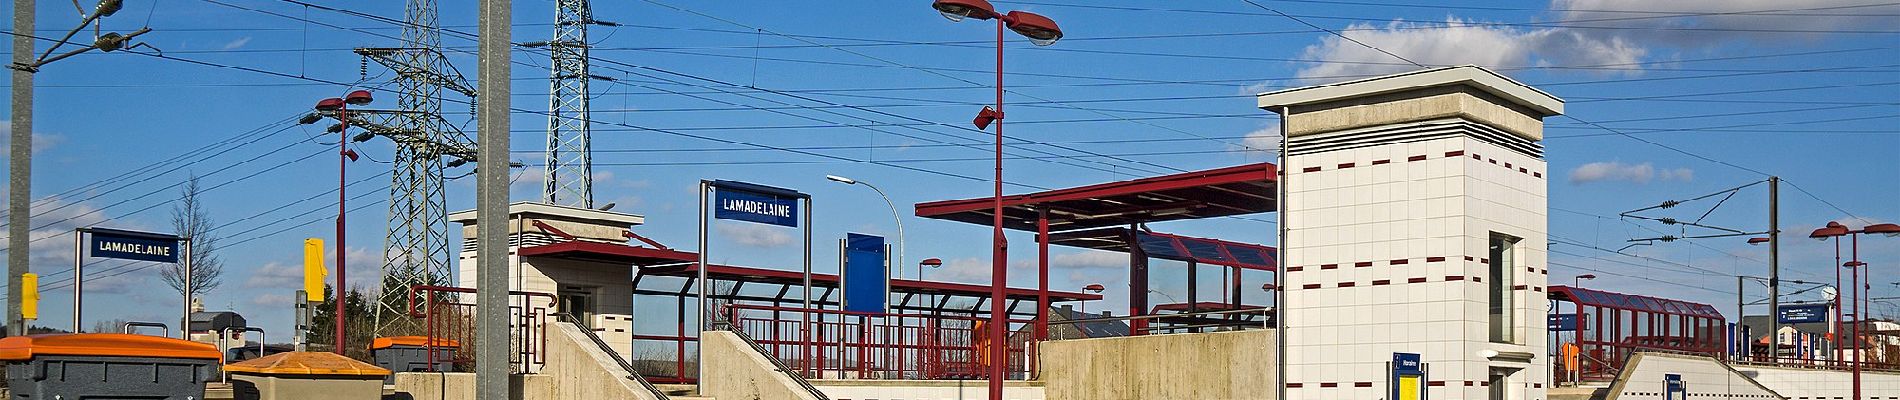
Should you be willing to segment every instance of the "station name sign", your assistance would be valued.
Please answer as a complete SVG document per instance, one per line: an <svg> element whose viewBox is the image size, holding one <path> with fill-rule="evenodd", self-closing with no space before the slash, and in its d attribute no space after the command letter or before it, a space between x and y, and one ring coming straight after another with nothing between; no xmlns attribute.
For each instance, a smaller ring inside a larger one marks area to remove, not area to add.
<svg viewBox="0 0 1900 400"><path fill-rule="evenodd" d="M715 188L714 217L720 219L737 220L792 227L798 227L799 208L798 204L804 195L795 191L773 187L732 181L714 181L711 185Z"/></svg>
<svg viewBox="0 0 1900 400"><path fill-rule="evenodd" d="M90 256L99 257L173 263L179 262L178 250L180 238L176 236L152 233L96 228L88 230L91 234Z"/></svg>

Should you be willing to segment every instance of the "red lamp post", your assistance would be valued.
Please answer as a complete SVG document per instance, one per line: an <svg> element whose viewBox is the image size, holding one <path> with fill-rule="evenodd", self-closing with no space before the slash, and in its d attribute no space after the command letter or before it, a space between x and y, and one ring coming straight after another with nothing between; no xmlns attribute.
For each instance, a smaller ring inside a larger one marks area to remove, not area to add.
<svg viewBox="0 0 1900 400"><path fill-rule="evenodd" d="M347 163L357 159L358 155L347 147L351 140L347 132L348 126L348 107L352 105L366 105L374 101L368 90L356 90L349 92L344 98L329 98L321 100L314 107L316 113L307 115L298 121L303 124L313 124L326 116L339 120L338 124L330 126L327 130L339 134L339 165L338 212L336 220L336 283L334 289L334 333L333 352L340 355L344 354L346 349L345 314L345 300L346 276L345 257L346 197L345 192Z"/></svg>
<svg viewBox="0 0 1900 400"><path fill-rule="evenodd" d="M1813 231L1809 237L1820 240L1834 239L1836 246L1836 262L1852 274L1853 293L1849 303L1855 307L1853 315L1855 319L1848 332L1849 341L1853 351L1852 365L1853 377L1853 399L1861 399L1862 380L1861 375L1862 369L1861 360L1864 347L1861 341L1861 327L1866 319L1866 310L1869 306L1862 294L1869 289L1862 285L1862 276L1868 273L1867 263L1858 260L1858 237L1862 234L1880 234L1890 237L1900 236L1900 225L1888 223L1870 225L1859 230L1854 230L1836 222L1829 222L1826 226ZM1850 238L1850 262L1839 263L1839 239L1842 235ZM1836 305L1837 324L1842 322L1838 294L1835 301ZM1837 269L1837 288L1839 270Z"/></svg>
<svg viewBox="0 0 1900 400"><path fill-rule="evenodd" d="M1063 36L1057 24L1049 18L1037 14L1021 11L999 13L986 0L935 0L931 6L952 22L959 22L967 18L981 20L996 19L996 67L995 108L985 107L972 122L979 129L984 129L993 123L995 127L995 151L993 214L993 249L991 315L989 326L991 341L988 387L989 399L1002 399L1003 379L1007 371L1007 315L1004 306L1007 269L1007 245L1003 232L1002 177L1003 121L1003 44L1005 27L1025 37L1035 45L1042 46L1053 44ZM1045 286L1038 307L1047 307Z"/></svg>
<svg viewBox="0 0 1900 400"><path fill-rule="evenodd" d="M1083 291L1089 293L1099 294L1105 291L1105 286L1098 284L1089 284L1082 288ZM1087 300L1083 298L1081 311L1083 315L1088 315L1086 308Z"/></svg>

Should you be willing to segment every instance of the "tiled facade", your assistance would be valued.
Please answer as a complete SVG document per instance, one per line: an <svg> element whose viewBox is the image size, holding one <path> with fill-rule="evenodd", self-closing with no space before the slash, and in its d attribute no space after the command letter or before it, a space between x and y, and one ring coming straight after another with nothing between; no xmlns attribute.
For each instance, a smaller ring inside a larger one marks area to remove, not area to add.
<svg viewBox="0 0 1900 400"><path fill-rule="evenodd" d="M1287 266L1283 276L1287 399L1387 399L1393 353L1417 353L1428 366L1427 391L1430 399L1489 399L1492 368L1515 369L1507 384L1507 400L1542 400L1549 383L1545 322L1547 269L1547 171L1534 143L1539 138L1465 117L1465 109L1420 113L1419 119L1391 114L1388 106L1376 126L1330 123L1348 128L1325 132L1296 132L1289 140L1284 180ZM1509 264L1513 342L1492 342L1489 330L1490 240L1495 234L1518 238ZM1262 95L1262 107L1293 106L1290 123L1300 122L1304 109L1338 119L1350 107L1384 107L1350 95L1354 82L1331 88L1339 96L1302 99L1307 103L1270 104L1275 94ZM1405 97L1410 90L1427 99L1448 94L1501 101L1476 90L1495 82L1459 80L1464 74L1441 74L1447 81L1422 88L1389 89L1377 94L1381 100ZM1486 111L1527 109L1517 104L1492 104ZM1501 141L1493 132L1513 131ZM1533 120L1551 113L1529 112ZM1459 108L1468 102L1445 102Z"/></svg>
<svg viewBox="0 0 1900 400"><path fill-rule="evenodd" d="M517 250L522 246L533 246L568 240L580 240L619 244L627 241L620 233L644 221L641 216L542 204L516 203L509 208L511 244L508 258L510 290L557 295L582 293L591 298L591 310L573 310L592 314L586 321L614 350L624 356L631 356L631 333L633 305L632 269L629 265L568 259L518 256ZM473 243L477 225L472 211L450 214L450 219L464 225L465 245L459 254L457 269L458 287L477 288L476 276L477 254ZM511 296L510 306L523 307L523 297ZM548 306L548 312L569 311ZM546 306L534 303L533 308ZM538 221L546 228L536 226Z"/></svg>

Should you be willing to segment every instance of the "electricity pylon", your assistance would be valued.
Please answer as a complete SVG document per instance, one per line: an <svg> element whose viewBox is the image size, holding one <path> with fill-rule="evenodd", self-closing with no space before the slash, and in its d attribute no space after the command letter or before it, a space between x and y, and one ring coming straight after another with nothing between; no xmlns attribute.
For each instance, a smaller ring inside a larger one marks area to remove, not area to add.
<svg viewBox="0 0 1900 400"><path fill-rule="evenodd" d="M474 159L476 145L467 135L447 124L441 116L442 94L447 89L474 99L475 91L450 65L440 51L441 41L435 0L408 0L406 6L401 48L358 48L356 53L391 70L399 90L399 110L369 115L383 117L382 121L350 121L354 124L363 123L370 133L390 138L396 143L384 251L383 275L375 322L377 332L415 332L416 322L407 315L409 288L415 285L448 285L451 275L447 220L444 168L458 166ZM356 140L369 140L360 134Z"/></svg>
<svg viewBox="0 0 1900 400"><path fill-rule="evenodd" d="M589 0L556 0L555 34L553 40L543 43L551 52L551 87L542 202L547 203L592 208L591 156L590 145L590 102L589 81L594 78L590 73L587 28L590 24L613 25L593 20Z"/></svg>

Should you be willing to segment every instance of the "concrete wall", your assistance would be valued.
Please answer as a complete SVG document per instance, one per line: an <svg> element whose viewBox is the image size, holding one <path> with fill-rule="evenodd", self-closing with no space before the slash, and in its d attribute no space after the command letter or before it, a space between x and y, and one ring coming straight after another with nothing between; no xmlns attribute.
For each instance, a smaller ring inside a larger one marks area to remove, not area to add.
<svg viewBox="0 0 1900 400"><path fill-rule="evenodd" d="M657 400L657 398L636 382L626 378L627 373L608 353L586 337L584 332L571 324L562 323L554 325L547 344L547 362L540 373L553 377L554 393L561 399L634 400Z"/></svg>
<svg viewBox="0 0 1900 400"><path fill-rule="evenodd" d="M833 399L920 400L948 400L981 399L987 396L987 382L982 380L958 380L954 381L932 380L812 380L813 385ZM1040 382L1028 381L1005 381L1004 400L1045 400L1045 391Z"/></svg>
<svg viewBox="0 0 1900 400"><path fill-rule="evenodd" d="M701 383L700 395L723 400L783 400L816 400L792 379L777 369L768 359L731 332L719 331L701 332L701 356L704 367Z"/></svg>
<svg viewBox="0 0 1900 400"><path fill-rule="evenodd" d="M395 374L394 385L394 394L384 398L395 400L463 400L476 398L475 373L423 372L401 372ZM552 377L544 375L511 375L511 400L532 400L561 398L553 390Z"/></svg>
<svg viewBox="0 0 1900 400"><path fill-rule="evenodd" d="M1714 398L1777 399L1777 394L1741 373L1710 357L1667 354L1661 353L1639 353L1632 356L1617 381L1607 392L1607 400L1664 400L1664 377L1669 374L1680 374L1690 399Z"/></svg>
<svg viewBox="0 0 1900 400"><path fill-rule="evenodd" d="M1791 399L1799 400L1816 399L1851 399L1852 376L1850 372L1841 371L1745 366L1735 366L1743 375L1751 377L1765 386ZM1862 397L1866 399L1891 399L1900 398L1900 374L1863 372L1862 377Z"/></svg>
<svg viewBox="0 0 1900 400"><path fill-rule="evenodd" d="M1041 378L1047 398L1051 400L1136 399L1272 399L1276 394L1275 330L1248 330L1242 331L1054 341L1045 343L1041 351Z"/></svg>

